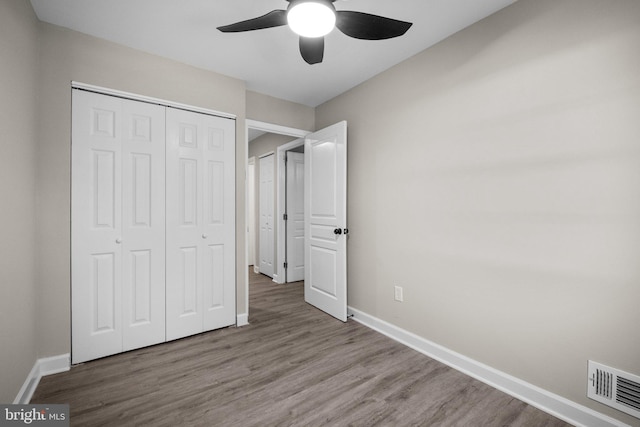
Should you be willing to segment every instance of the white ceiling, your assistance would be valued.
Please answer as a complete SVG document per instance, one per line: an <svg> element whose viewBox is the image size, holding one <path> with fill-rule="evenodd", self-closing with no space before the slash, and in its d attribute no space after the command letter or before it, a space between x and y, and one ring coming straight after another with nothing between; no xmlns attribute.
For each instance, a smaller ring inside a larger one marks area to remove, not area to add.
<svg viewBox="0 0 640 427"><path fill-rule="evenodd" d="M339 0L334 3L337 10L353 10L375 14L415 23L403 37L381 41L365 41L350 38L336 30L326 36L324 60L322 64L308 65L299 54L297 37L287 26L242 33L220 33L216 27L259 16L275 9L286 9L288 3L284 0L30 0L40 20L65 27L147 52L240 79L246 82L247 89L314 107L342 93L375 75L512 3L517 0Z"/></svg>

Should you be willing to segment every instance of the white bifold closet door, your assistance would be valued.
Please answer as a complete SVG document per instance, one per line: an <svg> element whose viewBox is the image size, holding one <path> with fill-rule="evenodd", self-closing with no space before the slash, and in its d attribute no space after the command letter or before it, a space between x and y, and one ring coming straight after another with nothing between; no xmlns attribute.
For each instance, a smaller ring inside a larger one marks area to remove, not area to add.
<svg viewBox="0 0 640 427"><path fill-rule="evenodd" d="M167 107L167 225L166 229L167 259L167 340L235 324L235 121Z"/></svg>
<svg viewBox="0 0 640 427"><path fill-rule="evenodd" d="M72 117L72 364L235 324L235 120L74 89Z"/></svg>
<svg viewBox="0 0 640 427"><path fill-rule="evenodd" d="M165 341L165 121L165 107L77 90L73 90L72 179L72 362L77 363Z"/></svg>

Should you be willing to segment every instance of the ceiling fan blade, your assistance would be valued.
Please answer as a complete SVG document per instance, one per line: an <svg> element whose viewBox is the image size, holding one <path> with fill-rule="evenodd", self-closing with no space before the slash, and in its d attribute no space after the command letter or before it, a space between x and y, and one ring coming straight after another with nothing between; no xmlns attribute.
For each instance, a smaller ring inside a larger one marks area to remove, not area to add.
<svg viewBox="0 0 640 427"><path fill-rule="evenodd" d="M240 32L256 30L287 25L286 10L274 10L264 15L256 18L255 18L216 28L222 32Z"/></svg>
<svg viewBox="0 0 640 427"><path fill-rule="evenodd" d="M321 63L323 59L324 49L324 37L311 38L305 37L300 37L299 42L300 52L303 58L308 64L312 64Z"/></svg>
<svg viewBox="0 0 640 427"><path fill-rule="evenodd" d="M379 40L393 38L403 35L412 25L412 23L360 12L352 11L337 11L336 23L336 27L345 34L354 38L368 40Z"/></svg>

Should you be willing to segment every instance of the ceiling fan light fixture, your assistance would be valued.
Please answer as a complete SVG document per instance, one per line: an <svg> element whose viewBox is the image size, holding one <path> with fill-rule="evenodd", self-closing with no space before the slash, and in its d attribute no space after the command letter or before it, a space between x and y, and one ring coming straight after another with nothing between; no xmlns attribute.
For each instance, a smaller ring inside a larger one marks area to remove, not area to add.
<svg viewBox="0 0 640 427"><path fill-rule="evenodd" d="M299 37L299 43L300 53L305 62L311 65L323 62L325 36L335 28L347 36L363 40L383 40L398 37L405 34L412 25L412 23L362 12L341 10L337 12L333 4L337 0L287 0L289 4L286 10L280 9L273 10L261 16L227 25L217 27L222 33L230 33L251 31L284 26L288 25Z"/></svg>
<svg viewBox="0 0 640 427"><path fill-rule="evenodd" d="M287 21L290 28L299 36L312 38L321 37L331 32L335 26L336 20L336 16L335 9L330 2L320 1L299 1L297 2L292 2L287 12Z"/></svg>

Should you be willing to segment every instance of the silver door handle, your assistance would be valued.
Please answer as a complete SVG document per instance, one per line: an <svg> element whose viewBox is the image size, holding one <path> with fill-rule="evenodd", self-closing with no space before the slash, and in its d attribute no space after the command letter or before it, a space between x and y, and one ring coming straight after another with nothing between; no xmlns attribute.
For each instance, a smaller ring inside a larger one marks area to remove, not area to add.
<svg viewBox="0 0 640 427"><path fill-rule="evenodd" d="M209 236L206 234L202 234L202 238L205 239Z"/></svg>
<svg viewBox="0 0 640 427"><path fill-rule="evenodd" d="M118 237L120 238L116 238L115 242L118 244L122 243L122 238Z"/></svg>

